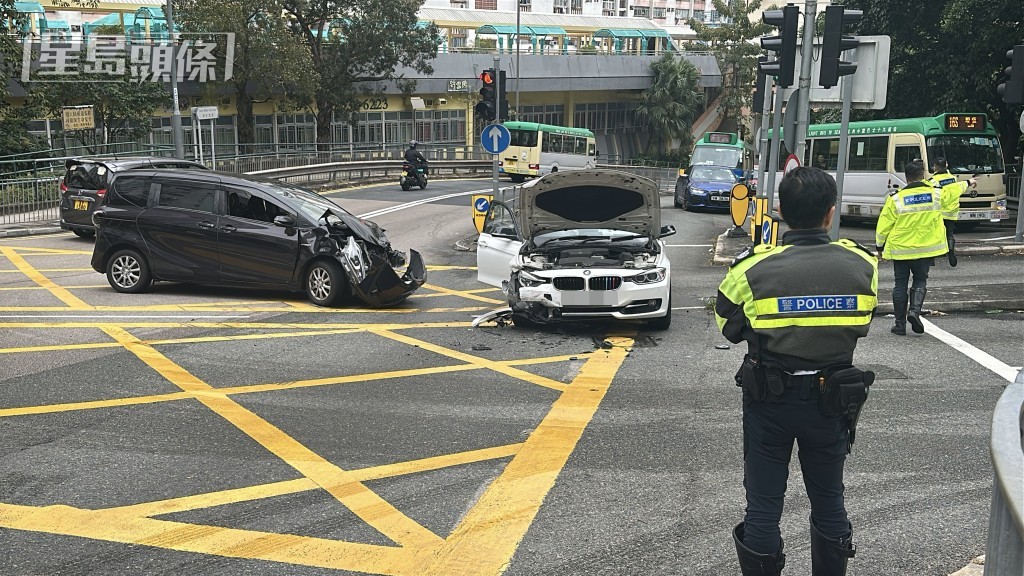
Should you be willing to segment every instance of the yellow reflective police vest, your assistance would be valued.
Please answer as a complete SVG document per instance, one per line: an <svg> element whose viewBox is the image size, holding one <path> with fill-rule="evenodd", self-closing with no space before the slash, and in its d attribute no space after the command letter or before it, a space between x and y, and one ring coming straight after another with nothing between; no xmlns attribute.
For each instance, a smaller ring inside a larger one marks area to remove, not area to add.
<svg viewBox="0 0 1024 576"><path fill-rule="evenodd" d="M887 197L876 227L876 247L884 247L883 257L892 260L907 260L939 256L948 252L944 226L942 222L943 199L946 195L942 189L932 187L924 182L915 182Z"/></svg>
<svg viewBox="0 0 1024 576"><path fill-rule="evenodd" d="M810 245L758 246L735 262L720 285L715 307L717 325L727 339L734 343L748 341L750 353L759 355L765 364L786 370L820 369L839 363L851 363L857 339L866 335L877 303L877 260L870 252L849 240L830 242Z"/></svg>
<svg viewBox="0 0 1024 576"><path fill-rule="evenodd" d="M947 172L936 174L924 182L933 187L942 189L943 193L942 198L942 208L941 215L944 220L958 220L960 207L960 196L966 193L969 185L966 181L957 181L956 177L947 170Z"/></svg>

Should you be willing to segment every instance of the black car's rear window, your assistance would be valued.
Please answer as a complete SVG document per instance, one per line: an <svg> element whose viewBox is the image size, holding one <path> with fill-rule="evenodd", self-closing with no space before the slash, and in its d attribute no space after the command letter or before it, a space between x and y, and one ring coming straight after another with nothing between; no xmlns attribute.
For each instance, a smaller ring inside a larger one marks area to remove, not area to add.
<svg viewBox="0 0 1024 576"><path fill-rule="evenodd" d="M132 176L122 175L115 180L113 186L114 193L108 197L108 202L112 205L132 205L143 208L147 206L151 180L149 176Z"/></svg>
<svg viewBox="0 0 1024 576"><path fill-rule="evenodd" d="M106 188L107 167L101 164L89 163L83 163L70 166L65 174L64 181L65 185L69 187L90 190L96 190Z"/></svg>

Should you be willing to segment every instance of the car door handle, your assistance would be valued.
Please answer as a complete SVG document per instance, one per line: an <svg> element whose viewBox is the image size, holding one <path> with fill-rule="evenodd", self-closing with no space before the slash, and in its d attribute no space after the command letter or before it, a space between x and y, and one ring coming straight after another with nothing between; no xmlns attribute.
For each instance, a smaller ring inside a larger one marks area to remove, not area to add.
<svg viewBox="0 0 1024 576"><path fill-rule="evenodd" d="M212 223L206 221L202 221L202 222L197 223L198 227L206 229L211 229L215 227L216 226Z"/></svg>
<svg viewBox="0 0 1024 576"><path fill-rule="evenodd" d="M233 232L237 230L237 228L231 225L225 225L220 228L220 230L224 232L229 233Z"/></svg>
<svg viewBox="0 0 1024 576"><path fill-rule="evenodd" d="M484 248L488 247L488 245L487 243L482 241L478 241L478 247L484 247Z"/></svg>

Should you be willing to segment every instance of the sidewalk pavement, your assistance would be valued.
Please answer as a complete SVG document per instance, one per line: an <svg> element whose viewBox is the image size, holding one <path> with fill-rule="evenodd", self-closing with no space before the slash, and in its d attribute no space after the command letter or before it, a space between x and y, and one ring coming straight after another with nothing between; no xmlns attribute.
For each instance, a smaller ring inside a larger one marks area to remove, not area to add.
<svg viewBox="0 0 1024 576"><path fill-rule="evenodd" d="M59 220L53 220L49 221L38 221L14 223L6 223L0 224L0 238L26 236L33 235L58 233L62 231L59 224Z"/></svg>
<svg viewBox="0 0 1024 576"><path fill-rule="evenodd" d="M974 284L955 286L928 286L927 312L973 312L997 309L1009 309L1020 310L1024 309L1024 276L1017 275L1014 282L990 284ZM956 253L960 256L995 255L1010 257L1019 262L1018 258L1024 256L1024 243L961 240L958 236ZM741 252L752 244L748 234L741 237L730 237L728 231L719 236L716 242L712 263L724 266L729 266ZM892 314L893 308L889 290L880 290L876 314Z"/></svg>

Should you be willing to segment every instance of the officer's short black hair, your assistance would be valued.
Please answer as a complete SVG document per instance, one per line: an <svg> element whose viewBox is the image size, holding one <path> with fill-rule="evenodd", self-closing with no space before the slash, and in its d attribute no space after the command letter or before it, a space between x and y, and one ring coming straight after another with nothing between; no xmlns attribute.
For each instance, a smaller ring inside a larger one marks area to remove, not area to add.
<svg viewBox="0 0 1024 576"><path fill-rule="evenodd" d="M797 167L780 180L779 195L780 209L784 220L791 229L808 229L821 228L828 211L835 205L837 194L836 182L830 174L818 168L810 167Z"/></svg>
<svg viewBox="0 0 1024 576"><path fill-rule="evenodd" d="M905 175L908 182L917 182L922 180L925 172L923 164L919 162L910 162L905 169Z"/></svg>
<svg viewBox="0 0 1024 576"><path fill-rule="evenodd" d="M933 167L937 169L937 171L943 171L947 169L947 162L944 157L936 157L933 162Z"/></svg>

